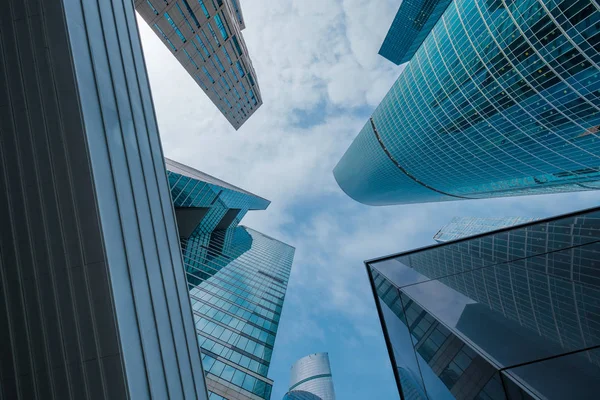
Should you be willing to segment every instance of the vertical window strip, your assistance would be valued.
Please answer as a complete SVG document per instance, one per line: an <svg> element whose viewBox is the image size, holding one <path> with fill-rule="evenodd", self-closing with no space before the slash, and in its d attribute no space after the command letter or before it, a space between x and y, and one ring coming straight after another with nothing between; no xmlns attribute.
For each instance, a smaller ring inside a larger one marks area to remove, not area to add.
<svg viewBox="0 0 600 400"><path fill-rule="evenodd" d="M230 65L232 65L232 60L230 56L225 47L224 45L223 47L223 51Z"/></svg>
<svg viewBox="0 0 600 400"><path fill-rule="evenodd" d="M205 74L211 82L212 83L214 84L215 82L214 78L212 76L206 68L206 67L203 66L202 69Z"/></svg>
<svg viewBox="0 0 600 400"><path fill-rule="evenodd" d="M153 5L150 0L146 0L147 3L155 14L158 15L159 15L158 11L156 9Z"/></svg>
<svg viewBox="0 0 600 400"><path fill-rule="evenodd" d="M245 73L240 61L236 61L236 67L239 73L241 79L242 78L243 78L245 74Z"/></svg>
<svg viewBox="0 0 600 400"><path fill-rule="evenodd" d="M215 41L218 47L219 45L220 47L220 43L216 34L210 22L207 23L210 32Z"/></svg>
<svg viewBox="0 0 600 400"><path fill-rule="evenodd" d="M210 15L205 5L203 0L198 0L198 4L199 3L202 10L204 14L207 19L210 18Z"/></svg>
<svg viewBox="0 0 600 400"><path fill-rule="evenodd" d="M216 14L214 18L216 24L221 34L223 40L225 40L228 38L228 34L226 29L223 23L221 16L218 14Z"/></svg>
<svg viewBox="0 0 600 400"><path fill-rule="evenodd" d="M221 77L221 79L226 87L228 91L229 89L230 91L230 87L229 85L224 77Z"/></svg>
<svg viewBox="0 0 600 400"><path fill-rule="evenodd" d="M238 78L237 77L237 76L234 71L233 68L230 68L230 73L233 77L236 82L240 82Z"/></svg>
<svg viewBox="0 0 600 400"><path fill-rule="evenodd" d="M155 23L154 26L157 31L161 34L163 38L170 46L174 52L178 50L177 49L168 37L158 25L158 24Z"/></svg>
<svg viewBox="0 0 600 400"><path fill-rule="evenodd" d="M200 29L202 30L200 30L207 43L210 48L212 53L215 53L214 47L212 45L210 41L204 31L204 30Z"/></svg>
<svg viewBox="0 0 600 400"><path fill-rule="evenodd" d="M179 12L190 30L193 35L195 32L194 28L193 28L188 19L181 8L179 4L180 3L176 3L176 6Z"/></svg>
<svg viewBox="0 0 600 400"><path fill-rule="evenodd" d="M252 74L248 74L247 77L248 75L248 80L249 80L252 86L254 86L255 85L254 80Z"/></svg>
<svg viewBox="0 0 600 400"><path fill-rule="evenodd" d="M199 69L198 65L195 62L191 56L187 51L186 49L183 49L184 52L187 56L190 62L194 65L196 69Z"/></svg>
<svg viewBox="0 0 600 400"><path fill-rule="evenodd" d="M221 72L225 72L225 69L223 65L218 57L216 53L214 55L215 60L216 58L217 63L219 66L221 70Z"/></svg>
<svg viewBox="0 0 600 400"><path fill-rule="evenodd" d="M187 42L186 41L186 39L174 22L168 13L169 12L165 12L164 15L164 16L178 36L179 36L183 43Z"/></svg>
<svg viewBox="0 0 600 400"><path fill-rule="evenodd" d="M226 97L225 99L224 97L224 100L229 107L232 108L233 108L231 104Z"/></svg>
<svg viewBox="0 0 600 400"><path fill-rule="evenodd" d="M187 0L182 0L187 10L194 22L197 28L201 27L200 26L199 22L191 8Z"/></svg>
<svg viewBox="0 0 600 400"><path fill-rule="evenodd" d="M237 51L239 56L243 55L242 54L242 50L236 36L232 36L233 43Z"/></svg>
<svg viewBox="0 0 600 400"><path fill-rule="evenodd" d="M239 100L241 100L241 97L239 93L235 87L233 88L234 92Z"/></svg>
<svg viewBox="0 0 600 400"><path fill-rule="evenodd" d="M192 43L196 51L199 55L203 62L206 62L206 60L199 49L198 48L195 42L193 40Z"/></svg>
<svg viewBox="0 0 600 400"><path fill-rule="evenodd" d="M202 87L206 90L208 90L208 88L207 86L197 74L194 74L194 76L200 85Z"/></svg>
<svg viewBox="0 0 600 400"><path fill-rule="evenodd" d="M206 56L206 57L210 57L210 54L207 48L202 40L199 36L200 35L196 34L196 38L200 45Z"/></svg>

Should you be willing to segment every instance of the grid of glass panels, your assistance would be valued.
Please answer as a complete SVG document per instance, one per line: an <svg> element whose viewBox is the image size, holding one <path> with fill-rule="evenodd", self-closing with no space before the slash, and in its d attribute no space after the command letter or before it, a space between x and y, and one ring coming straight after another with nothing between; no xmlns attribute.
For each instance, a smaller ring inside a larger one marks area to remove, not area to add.
<svg viewBox="0 0 600 400"><path fill-rule="evenodd" d="M398 65L410 60L441 16L451 0L403 0L380 49L379 54Z"/></svg>
<svg viewBox="0 0 600 400"><path fill-rule="evenodd" d="M368 269L397 365L417 376L416 381L429 398L437 398L447 389L454 398L500 399L515 398L512 389L505 394L500 383L517 386L535 398L593 398L600 388L600 360L598 350L600 346L600 207L579 213L501 232L493 232L481 237L442 244L379 261L369 262ZM474 393L475 388L486 393Z"/></svg>
<svg viewBox="0 0 600 400"><path fill-rule="evenodd" d="M189 291L210 396L216 399L227 398L215 388L223 384L239 396L251 399L253 395L269 400L273 382L267 376L295 248L238 224L248 210L267 209L269 201L182 164L166 159L166 165L172 199L176 208L197 207L206 208L207 212L189 237L180 238Z"/></svg>
<svg viewBox="0 0 600 400"><path fill-rule="evenodd" d="M600 11L597 3L591 0L538 0L477 2L468 0L457 0L452 2L359 135L376 135L383 150L378 156L392 158L411 182L399 190L397 180L382 176L377 185L359 181L344 189L353 197L370 204L439 201L441 193L446 200L462 198L479 198L598 189L600 173L600 113L600 80L598 66L600 59ZM353 144L344 156L345 168L356 171L381 161L363 158L358 145ZM389 192L395 194L382 201L378 198Z"/></svg>
<svg viewBox="0 0 600 400"><path fill-rule="evenodd" d="M256 110L262 103L260 92L256 79L256 74L252 65L241 31L243 24L238 4L233 5L230 0L215 1L203 0L177 0L168 2L161 0L135 0L136 9L200 86L233 126L238 129Z"/></svg>
<svg viewBox="0 0 600 400"><path fill-rule="evenodd" d="M434 235L434 240L440 243L478 234L492 231L497 229L516 225L537 220L537 218L527 217L455 217Z"/></svg>

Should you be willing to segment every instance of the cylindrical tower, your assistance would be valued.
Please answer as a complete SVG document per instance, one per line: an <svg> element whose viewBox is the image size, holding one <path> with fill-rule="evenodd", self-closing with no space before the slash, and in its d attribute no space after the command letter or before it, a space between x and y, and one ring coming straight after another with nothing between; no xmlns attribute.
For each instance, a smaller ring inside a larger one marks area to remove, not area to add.
<svg viewBox="0 0 600 400"><path fill-rule="evenodd" d="M555 1L547 0L489 1L453 0L333 171L337 182L349 196L362 203L376 205L430 202L598 189L600 180L600 27L596 22L600 16L600 9L595 1Z"/></svg>
<svg viewBox="0 0 600 400"><path fill-rule="evenodd" d="M289 391L285 398L296 399L294 398L308 399L335 400L332 376L328 353L314 353L300 359L292 365ZM296 394L301 395L295 397ZM311 395L315 396L307 397Z"/></svg>

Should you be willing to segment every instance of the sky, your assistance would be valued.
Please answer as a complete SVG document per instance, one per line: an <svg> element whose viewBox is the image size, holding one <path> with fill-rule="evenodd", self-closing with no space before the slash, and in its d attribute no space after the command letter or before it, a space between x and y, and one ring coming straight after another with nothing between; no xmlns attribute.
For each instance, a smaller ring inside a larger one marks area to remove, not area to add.
<svg viewBox="0 0 600 400"><path fill-rule="evenodd" d="M337 185L331 171L403 69L376 54L400 4L400 0L240 0L247 27L243 33L257 76L264 103L237 132L233 128L142 19L138 20L165 156L193 167L272 201L267 211L250 211L241 223L294 246L296 253L269 373L274 382L272 400L280 400L288 389L290 367L297 359L314 352L329 352L336 395L340 400L399 399L363 261L368 259L432 244L434 234L455 216L522 216L545 217L597 205L598 194L593 192L378 207L364 206L347 197Z"/></svg>

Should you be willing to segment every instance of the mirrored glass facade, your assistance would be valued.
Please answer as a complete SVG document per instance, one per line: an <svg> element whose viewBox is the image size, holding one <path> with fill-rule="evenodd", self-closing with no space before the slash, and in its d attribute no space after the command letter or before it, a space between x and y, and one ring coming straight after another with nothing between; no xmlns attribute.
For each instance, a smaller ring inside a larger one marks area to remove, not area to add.
<svg viewBox="0 0 600 400"><path fill-rule="evenodd" d="M455 0L451 2L404 70L334 169L335 178L342 189L357 201L372 205L413 203L598 189L600 174L600 141L598 137L600 122L600 79L598 65L600 58L600 9L595 1L550 0L490 1Z"/></svg>
<svg viewBox="0 0 600 400"><path fill-rule="evenodd" d="M328 353L314 353L297 360L291 367L289 391L284 399L296 399L311 398L323 400L335 400L335 395L332 374L329 360ZM307 396L312 393L313 397Z"/></svg>
<svg viewBox="0 0 600 400"><path fill-rule="evenodd" d="M241 31L245 26L239 0L135 0L135 8L156 34L203 90L234 128L238 129L256 110L263 103L256 75Z"/></svg>
<svg viewBox="0 0 600 400"><path fill-rule="evenodd" d="M436 233L433 237L435 241L440 243L491 231L501 228L509 227L536 220L538 218L526 217L455 217L446 225Z"/></svg>
<svg viewBox="0 0 600 400"><path fill-rule="evenodd" d="M178 222L181 246L187 278L188 286L210 399L248 400L269 399L273 382L267 376L294 255L294 248L277 240L238 224L248 210L264 210L269 206L269 201L184 165L167 159L166 164L168 177Z"/></svg>
<svg viewBox="0 0 600 400"><path fill-rule="evenodd" d="M595 399L600 388L600 275L600 207L564 216L533 222L510 229L436 245L406 253L367 262L367 267L398 385L405 399L567 399Z"/></svg>

